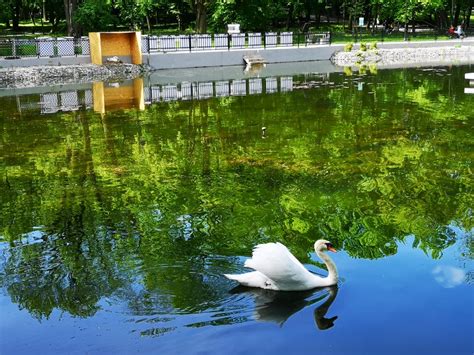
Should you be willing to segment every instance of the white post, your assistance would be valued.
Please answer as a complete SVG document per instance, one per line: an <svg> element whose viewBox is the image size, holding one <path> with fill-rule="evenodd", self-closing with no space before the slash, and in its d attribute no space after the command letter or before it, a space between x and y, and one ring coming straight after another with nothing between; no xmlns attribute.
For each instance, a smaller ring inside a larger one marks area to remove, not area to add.
<svg viewBox="0 0 474 355"><path fill-rule="evenodd" d="M48 37L40 37L38 38L37 39L38 43L37 41L39 51L39 55L42 57L47 57L54 56L54 43L52 38Z"/></svg>
<svg viewBox="0 0 474 355"><path fill-rule="evenodd" d="M260 78L252 78L254 79L249 79L249 94L258 94L262 93L262 79Z"/></svg>
<svg viewBox="0 0 474 355"><path fill-rule="evenodd" d="M231 95L236 96L245 96L246 94L246 81L244 80L233 80L232 82L231 91Z"/></svg>
<svg viewBox="0 0 474 355"><path fill-rule="evenodd" d="M80 40L81 45L82 55L90 55L90 49L89 38L85 36L82 36Z"/></svg>
<svg viewBox="0 0 474 355"><path fill-rule="evenodd" d="M238 34L235 33L231 35L232 41L232 47L235 48L243 48L245 45L245 34L241 33L243 34L238 33Z"/></svg>
<svg viewBox="0 0 474 355"><path fill-rule="evenodd" d="M289 76L291 77L281 77L280 80L280 90L281 92L285 92L292 91L293 89L293 77Z"/></svg>
<svg viewBox="0 0 474 355"><path fill-rule="evenodd" d="M261 33L248 33L248 45L250 48L261 47L262 45Z"/></svg>
<svg viewBox="0 0 474 355"><path fill-rule="evenodd" d="M142 53L148 53L149 49L149 36L147 35L142 35L141 41L142 43Z"/></svg>
<svg viewBox="0 0 474 355"><path fill-rule="evenodd" d="M228 35L226 34L215 34L214 37L214 48L217 49L227 49L228 47Z"/></svg>
<svg viewBox="0 0 474 355"><path fill-rule="evenodd" d="M74 48L74 38L72 37L66 37L62 38L58 38L57 43L58 55L61 56L74 56L75 53Z"/></svg>
<svg viewBox="0 0 474 355"><path fill-rule="evenodd" d="M280 44L283 46L292 46L293 44L293 33L291 32L284 32L280 33Z"/></svg>
<svg viewBox="0 0 474 355"><path fill-rule="evenodd" d="M202 99L207 98L209 98L213 96L213 86L212 82L205 82L203 83L199 83L198 86L198 98Z"/></svg>
<svg viewBox="0 0 474 355"><path fill-rule="evenodd" d="M270 33L265 33L265 46L268 47L275 47L277 44L277 33L273 32L268 32Z"/></svg>
<svg viewBox="0 0 474 355"><path fill-rule="evenodd" d="M266 87L266 93L273 93L277 91L277 79L273 77L269 78L267 78L265 79Z"/></svg>
<svg viewBox="0 0 474 355"><path fill-rule="evenodd" d="M230 92L229 89L229 82L227 81L219 81L215 83L216 98L217 97L222 97L229 96Z"/></svg>

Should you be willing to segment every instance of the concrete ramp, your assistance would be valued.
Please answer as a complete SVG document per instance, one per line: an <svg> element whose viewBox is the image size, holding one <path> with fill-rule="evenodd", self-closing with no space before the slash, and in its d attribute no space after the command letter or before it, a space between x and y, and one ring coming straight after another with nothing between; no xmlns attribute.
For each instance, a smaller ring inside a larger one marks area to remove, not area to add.
<svg viewBox="0 0 474 355"><path fill-rule="evenodd" d="M247 66L251 66L255 64L265 64L267 63L264 58L260 55L256 54L252 55L244 55L243 58L244 61Z"/></svg>

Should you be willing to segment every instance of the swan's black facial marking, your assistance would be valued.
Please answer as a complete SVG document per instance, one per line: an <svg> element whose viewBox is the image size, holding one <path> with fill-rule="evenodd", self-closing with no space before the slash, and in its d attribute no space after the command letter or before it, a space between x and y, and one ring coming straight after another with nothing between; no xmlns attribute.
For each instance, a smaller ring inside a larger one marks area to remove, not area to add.
<svg viewBox="0 0 474 355"><path fill-rule="evenodd" d="M332 252L336 252L336 250L332 244L333 243L325 243L327 250Z"/></svg>

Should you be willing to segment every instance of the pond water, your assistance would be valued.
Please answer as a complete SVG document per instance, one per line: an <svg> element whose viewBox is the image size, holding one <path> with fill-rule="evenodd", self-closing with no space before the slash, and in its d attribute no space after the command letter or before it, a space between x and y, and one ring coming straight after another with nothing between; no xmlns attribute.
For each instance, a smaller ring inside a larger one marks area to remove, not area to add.
<svg viewBox="0 0 474 355"><path fill-rule="evenodd" d="M464 92L464 73L474 69L468 66L385 70L360 73L305 74L277 80L278 90L258 90L255 94L166 101L160 99L144 108L117 109L102 114L83 108L46 114L38 108L39 95L0 98L1 145L0 216L0 353L5 354L40 353L124 353L147 352L163 354L225 353L230 354L268 353L473 354L473 341L473 217L474 99ZM312 271L322 274L326 272L312 250L315 239L329 239L339 251L332 255L341 278L337 286L304 292L278 292L239 288L221 274L244 272L243 262L257 243L281 241Z"/></svg>

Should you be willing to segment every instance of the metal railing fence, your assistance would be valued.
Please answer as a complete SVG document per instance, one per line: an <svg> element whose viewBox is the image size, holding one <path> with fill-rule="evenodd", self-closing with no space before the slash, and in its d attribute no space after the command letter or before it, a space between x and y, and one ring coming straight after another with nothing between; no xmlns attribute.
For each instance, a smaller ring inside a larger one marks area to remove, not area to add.
<svg viewBox="0 0 474 355"><path fill-rule="evenodd" d="M142 53L167 52L188 52L208 50L229 50L250 48L298 47L330 44L334 42L355 42L374 41L379 42L404 40L408 41L423 40L440 40L456 37L448 35L445 29L431 29L423 31L405 33L399 29L388 29L379 28L372 30L364 28L355 28L350 32L282 32L252 33L175 35L142 35ZM90 55L90 46L88 37L74 38L70 37L8 38L0 38L0 58L14 59L24 57L60 57L84 55ZM472 30L466 30L463 37L473 37L474 33Z"/></svg>
<svg viewBox="0 0 474 355"><path fill-rule="evenodd" d="M429 28L425 29L417 28L415 32L413 32L411 26L407 32L404 31L404 28L400 27L388 28L378 27L374 29L368 29L365 27L354 27L351 31L341 32L332 32L332 42L346 42L351 41L356 43L359 42L370 41L374 42L399 41L436 40L444 40L452 38L457 38L458 36L449 34L447 29ZM474 36L474 31L470 29L467 29L461 38L465 38Z"/></svg>
<svg viewBox="0 0 474 355"><path fill-rule="evenodd" d="M331 43L331 36L330 32L318 33L270 32L266 33L201 34L191 35L163 35L159 36L147 35L142 35L142 53L181 51L189 52L207 50L228 50L250 48L261 48L305 46ZM55 38L45 37L37 38L0 38L0 58L14 59L24 57L62 57L84 55L90 55L90 46L88 37L75 38L71 37L61 37Z"/></svg>
<svg viewBox="0 0 474 355"><path fill-rule="evenodd" d="M331 44L331 32L318 33L269 32L267 33L244 33L222 34L182 35L168 35L164 36L146 35L142 36L142 53L163 52L188 51L213 50L253 48L263 48L301 46Z"/></svg>
<svg viewBox="0 0 474 355"><path fill-rule="evenodd" d="M74 37L59 37L57 38L43 37L37 38L0 38L0 58L3 57L11 59L26 57L61 57L83 55L90 55L90 50L89 41L88 37L72 38Z"/></svg>

